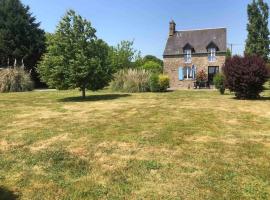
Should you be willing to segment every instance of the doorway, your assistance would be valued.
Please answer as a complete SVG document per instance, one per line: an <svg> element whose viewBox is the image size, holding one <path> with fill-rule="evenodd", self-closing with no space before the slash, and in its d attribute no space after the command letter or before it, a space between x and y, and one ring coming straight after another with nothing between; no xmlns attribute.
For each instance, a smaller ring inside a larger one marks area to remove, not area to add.
<svg viewBox="0 0 270 200"><path fill-rule="evenodd" d="M213 80L215 75L219 73L219 67L217 66L209 66L208 69L208 81L210 85L213 85Z"/></svg>

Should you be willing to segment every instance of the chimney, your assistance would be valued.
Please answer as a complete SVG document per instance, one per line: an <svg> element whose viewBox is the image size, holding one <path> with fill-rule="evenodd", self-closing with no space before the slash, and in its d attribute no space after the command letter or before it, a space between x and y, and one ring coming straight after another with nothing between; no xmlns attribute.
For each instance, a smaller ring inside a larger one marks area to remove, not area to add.
<svg viewBox="0 0 270 200"><path fill-rule="evenodd" d="M176 31L176 24L173 19L170 23L170 28L169 35L170 37L173 36Z"/></svg>

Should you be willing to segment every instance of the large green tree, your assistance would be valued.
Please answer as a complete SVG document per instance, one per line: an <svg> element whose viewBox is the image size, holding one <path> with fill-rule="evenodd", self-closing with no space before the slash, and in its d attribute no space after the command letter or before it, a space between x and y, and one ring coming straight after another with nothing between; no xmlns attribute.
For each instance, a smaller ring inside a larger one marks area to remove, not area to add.
<svg viewBox="0 0 270 200"><path fill-rule="evenodd" d="M85 96L86 89L93 90L101 89L108 84L111 79L113 71L109 59L109 47L105 42L97 38L95 34L96 30L92 27L90 22L78 15L71 9L62 19L57 28L56 32L53 34L48 34L47 39L47 51L38 67L38 71L40 72L42 80L47 83L50 87L54 87L60 89L79 88L82 92L83 99Z"/></svg>
<svg viewBox="0 0 270 200"><path fill-rule="evenodd" d="M248 21L249 21L247 26L248 36L246 43L245 52L247 54L252 55L254 54L263 57L266 62L267 60L270 52L269 45L270 44L269 39L268 19L269 15L269 8L267 3L262 0L253 0L251 4L248 5Z"/></svg>
<svg viewBox="0 0 270 200"><path fill-rule="evenodd" d="M9 64L13 64L16 58L18 65L23 59L27 70L30 71L31 69L35 82L38 82L38 77L36 71L36 65L39 60L45 49L45 35L44 31L40 27L40 23L36 23L36 18L32 15L28 6L24 6L19 0L0 0L0 66L5 67Z"/></svg>

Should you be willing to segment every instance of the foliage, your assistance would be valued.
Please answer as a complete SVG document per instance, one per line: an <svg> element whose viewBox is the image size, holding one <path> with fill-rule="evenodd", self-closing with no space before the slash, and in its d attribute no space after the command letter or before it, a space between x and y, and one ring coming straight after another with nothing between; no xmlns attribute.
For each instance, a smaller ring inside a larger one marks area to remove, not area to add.
<svg viewBox="0 0 270 200"><path fill-rule="evenodd" d="M267 71L267 75L269 79L270 77L270 63L267 63L266 65Z"/></svg>
<svg viewBox="0 0 270 200"><path fill-rule="evenodd" d="M79 15L77 15L74 11L70 10L62 19L58 26L55 34L48 35L48 46L47 51L38 67L42 80L47 83L50 87L54 87L58 89L79 88L82 92L82 96L85 97L85 90L87 89L95 91L96 90L101 89L107 85L111 78L113 70L109 62L109 48L106 43L96 37L96 30L91 25L91 23L84 19Z"/></svg>
<svg viewBox="0 0 270 200"><path fill-rule="evenodd" d="M225 78L223 74L219 73L220 74L216 74L214 77L214 80L213 81L216 88L217 89L219 90L221 94L224 94L225 92Z"/></svg>
<svg viewBox="0 0 270 200"><path fill-rule="evenodd" d="M248 5L248 19L249 21L247 26L248 36L246 43L245 52L246 54L251 55L257 55L263 57L263 59L267 62L270 51L269 47L270 43L269 38L268 19L269 13L269 8L267 4L262 0L253 0L251 4Z"/></svg>
<svg viewBox="0 0 270 200"><path fill-rule="evenodd" d="M224 69L224 73L226 78L226 85L231 91L235 92L236 97L242 99L249 99L258 98L260 93L263 91L263 86L267 79L267 71L264 60L257 56L247 56L243 57L237 56L232 57L234 58L228 59L227 58Z"/></svg>
<svg viewBox="0 0 270 200"><path fill-rule="evenodd" d="M167 91L167 90L170 86L170 81L169 76L161 74L159 76L159 80L160 92L164 92Z"/></svg>
<svg viewBox="0 0 270 200"><path fill-rule="evenodd" d="M142 66L142 69L148 70L154 73L161 73L163 72L163 68L160 64L160 63L153 61L149 61L145 62Z"/></svg>
<svg viewBox="0 0 270 200"><path fill-rule="evenodd" d="M169 77L166 75L161 74L159 75L155 73L153 73L150 78L149 83L151 93L152 92L166 92L169 87Z"/></svg>
<svg viewBox="0 0 270 200"><path fill-rule="evenodd" d="M7 68L0 70L0 92L20 92L29 91L33 90L33 82L31 81L30 74L26 73L24 69L20 67L16 67L12 68L8 67L10 68Z"/></svg>
<svg viewBox="0 0 270 200"><path fill-rule="evenodd" d="M36 23L36 18L31 14L29 6L25 6L18 0L0 0L0 66L5 66L9 65L13 63L16 58L19 63L23 60L26 66L26 71L32 71L32 76L34 81L38 84L40 84L36 68L37 63L40 59L45 49L45 35L44 31L40 27L40 23Z"/></svg>
<svg viewBox="0 0 270 200"><path fill-rule="evenodd" d="M116 73L114 75L113 80L110 85L111 89L114 91L123 91L124 85L124 84L126 80L127 69L123 70L120 70Z"/></svg>
<svg viewBox="0 0 270 200"><path fill-rule="evenodd" d="M207 81L207 75L205 71L204 70L200 70L196 75L196 80L199 82L203 82Z"/></svg>
<svg viewBox="0 0 270 200"><path fill-rule="evenodd" d="M159 79L159 75L157 73L153 73L150 77L149 82L150 91L153 92L159 92L160 90Z"/></svg>
<svg viewBox="0 0 270 200"><path fill-rule="evenodd" d="M143 58L143 62L145 63L149 61L152 61L159 64L159 65L163 67L163 61L160 59L152 55L147 55Z"/></svg>
<svg viewBox="0 0 270 200"><path fill-rule="evenodd" d="M228 48L227 47L226 54L226 58L231 58L232 57L232 53L230 49Z"/></svg>
<svg viewBox="0 0 270 200"><path fill-rule="evenodd" d="M149 84L150 72L146 71L147 70L135 69L126 69L118 71L114 76L114 79L111 84L111 89L115 91L128 92L132 93L141 92L145 92L149 91Z"/></svg>
<svg viewBox="0 0 270 200"><path fill-rule="evenodd" d="M110 54L110 60L112 64L114 71L117 71L123 69L135 68L136 66L141 64L141 59L140 52L134 49L133 44L134 46L134 42L132 41L121 41L116 47L112 47L111 46L109 56ZM140 62L140 64L137 63Z"/></svg>

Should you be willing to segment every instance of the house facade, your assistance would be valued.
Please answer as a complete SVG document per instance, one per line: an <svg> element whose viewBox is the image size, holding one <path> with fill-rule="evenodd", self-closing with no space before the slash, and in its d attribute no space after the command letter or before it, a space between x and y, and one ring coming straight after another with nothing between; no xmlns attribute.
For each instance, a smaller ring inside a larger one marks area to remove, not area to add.
<svg viewBox="0 0 270 200"><path fill-rule="evenodd" d="M207 74L208 78L208 83L213 85L213 78L221 69L225 62L226 57L227 43L227 33L226 28L216 28L210 29L192 30L176 31L176 25L174 21L170 21L170 27L169 36L163 56L164 60L164 73L170 77L170 87L175 89L182 88L190 89L194 87L194 83L198 72L203 70Z"/></svg>

